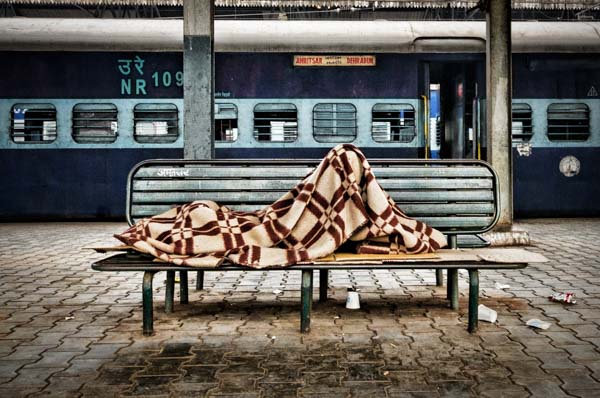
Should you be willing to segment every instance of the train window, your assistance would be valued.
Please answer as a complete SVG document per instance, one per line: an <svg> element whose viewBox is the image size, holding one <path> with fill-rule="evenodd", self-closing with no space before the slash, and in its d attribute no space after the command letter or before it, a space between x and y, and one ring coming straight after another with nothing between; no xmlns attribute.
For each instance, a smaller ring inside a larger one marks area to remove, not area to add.
<svg viewBox="0 0 600 398"><path fill-rule="evenodd" d="M237 107L233 104L215 104L215 142L232 142L237 140L238 132Z"/></svg>
<svg viewBox="0 0 600 398"><path fill-rule="evenodd" d="M552 104L547 107L547 117L548 127L547 134L550 141L583 141L588 139L590 132L589 119L590 117L588 105L580 103L562 103L558 104Z"/></svg>
<svg viewBox="0 0 600 398"><path fill-rule="evenodd" d="M163 103L145 103L136 105L133 110L134 116L134 139L140 143L170 143L176 141L179 135L179 131L178 127L179 121L178 109L175 104Z"/></svg>
<svg viewBox="0 0 600 398"><path fill-rule="evenodd" d="M372 109L372 137L374 141L381 142L385 142L408 143L412 141L416 135L415 120L415 109L409 104L375 104Z"/></svg>
<svg viewBox="0 0 600 398"><path fill-rule="evenodd" d="M529 142L533 134L532 123L532 110L529 104L523 103L514 103L512 106L512 140L515 142Z"/></svg>
<svg viewBox="0 0 600 398"><path fill-rule="evenodd" d="M117 116L118 112L117 108L114 104L106 103L99 103L87 104L77 104L73 107L72 114L72 136L75 142L80 143L110 143L115 141L117 137L118 125Z"/></svg>
<svg viewBox="0 0 600 398"><path fill-rule="evenodd" d="M20 103L13 106L11 110L11 122L10 135L13 142L18 143L49 143L53 141L57 138L57 128L56 109L54 105L50 104Z"/></svg>
<svg viewBox="0 0 600 398"><path fill-rule="evenodd" d="M314 106L313 111L313 135L315 139L320 142L352 142L356 137L357 128L356 113L356 108L353 104L345 103L322 103Z"/></svg>
<svg viewBox="0 0 600 398"><path fill-rule="evenodd" d="M284 103L282 104L257 104L254 109L254 138L258 141L283 142L292 142L296 140L298 135L297 109L294 104Z"/></svg>

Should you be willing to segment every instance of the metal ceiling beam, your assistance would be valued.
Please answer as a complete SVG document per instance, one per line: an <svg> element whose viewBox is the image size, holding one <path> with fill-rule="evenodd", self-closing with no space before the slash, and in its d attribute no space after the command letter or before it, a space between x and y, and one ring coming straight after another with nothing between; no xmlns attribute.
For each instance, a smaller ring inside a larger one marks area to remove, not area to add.
<svg viewBox="0 0 600 398"><path fill-rule="evenodd" d="M347 9L351 8L366 9L415 8L419 9L446 8L469 9L478 5L479 1L474 0L340 0L213 0L214 4L218 7L235 7L239 8L258 7L264 8L283 7ZM18 4L59 5L80 5L85 6L94 5L149 6L182 6L185 0L8 0L9 3ZM511 0L512 9L567 10L581 10L592 9L598 6L598 0Z"/></svg>

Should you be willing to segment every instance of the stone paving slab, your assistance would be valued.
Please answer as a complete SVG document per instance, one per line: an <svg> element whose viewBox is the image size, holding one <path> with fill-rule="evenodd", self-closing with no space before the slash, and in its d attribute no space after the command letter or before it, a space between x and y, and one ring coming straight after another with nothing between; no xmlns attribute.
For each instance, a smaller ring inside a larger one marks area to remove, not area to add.
<svg viewBox="0 0 600 398"><path fill-rule="evenodd" d="M204 291L190 290L190 305L176 304L174 314L164 314L164 274L155 279L155 336L143 337L141 331L141 273L92 272L88 264L102 256L82 247L115 244L111 236L125 228L123 223L40 223L0 224L0 397L373 397L567 397L600 397L600 247L600 219L542 219L521 221L518 226L531 232L532 250L544 254L551 261L519 270L481 272L481 303L499 312L497 324L482 323L477 334L466 333L468 273L460 271L460 309L457 313L446 307L445 288L436 288L434 271L386 270L334 271L330 273L329 301L314 304L311 334L299 334L299 271L258 272L206 272ZM360 288L361 310L346 310L344 306L347 287ZM574 291L578 304L571 305L549 302L548 295L556 291ZM524 325L532 317L552 323L548 330L535 330ZM496 289L495 282L511 285L506 289ZM319 279L315 278L315 298ZM196 283L191 275L190 288Z"/></svg>

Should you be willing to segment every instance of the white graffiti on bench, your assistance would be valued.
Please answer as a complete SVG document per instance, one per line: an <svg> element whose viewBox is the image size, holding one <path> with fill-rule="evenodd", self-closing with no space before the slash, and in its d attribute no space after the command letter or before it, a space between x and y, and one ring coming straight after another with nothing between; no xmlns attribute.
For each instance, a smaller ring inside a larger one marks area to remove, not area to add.
<svg viewBox="0 0 600 398"><path fill-rule="evenodd" d="M185 170L185 169L181 170L177 169L159 169L157 173L158 177L185 177L189 176L189 170Z"/></svg>

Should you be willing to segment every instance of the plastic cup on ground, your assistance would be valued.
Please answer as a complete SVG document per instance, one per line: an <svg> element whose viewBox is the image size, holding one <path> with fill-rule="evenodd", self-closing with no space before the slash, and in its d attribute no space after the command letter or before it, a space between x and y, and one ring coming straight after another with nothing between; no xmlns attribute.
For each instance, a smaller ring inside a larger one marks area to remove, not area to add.
<svg viewBox="0 0 600 398"><path fill-rule="evenodd" d="M547 322L542 321L538 319L534 318L535 319L531 319L526 322L526 325L534 328L546 330L547 329L551 326L551 324Z"/></svg>
<svg viewBox="0 0 600 398"><path fill-rule="evenodd" d="M493 323L495 323L497 319L497 313L496 311L481 304L478 307L478 316L479 320L488 322Z"/></svg>
<svg viewBox="0 0 600 398"><path fill-rule="evenodd" d="M348 293L346 303L346 308L349 309L360 309L360 301L358 292L354 291L348 291Z"/></svg>

